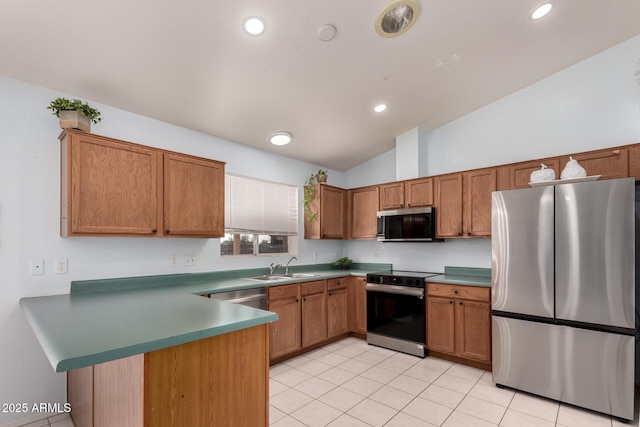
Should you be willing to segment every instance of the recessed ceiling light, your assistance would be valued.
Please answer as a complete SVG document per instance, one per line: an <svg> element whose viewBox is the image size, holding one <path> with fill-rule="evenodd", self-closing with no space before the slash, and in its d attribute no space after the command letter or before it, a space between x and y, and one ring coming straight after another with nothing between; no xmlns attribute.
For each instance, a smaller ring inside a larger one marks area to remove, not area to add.
<svg viewBox="0 0 640 427"><path fill-rule="evenodd" d="M244 19L242 24L243 28L248 34L256 36L261 35L265 30L265 22L261 18L255 17L248 17Z"/></svg>
<svg viewBox="0 0 640 427"><path fill-rule="evenodd" d="M374 107L374 111L379 113L385 111L387 109L387 105L385 104L379 104Z"/></svg>
<svg viewBox="0 0 640 427"><path fill-rule="evenodd" d="M290 133L286 132L277 132L270 137L270 142L274 145L280 146L289 144L290 143L292 139L292 135Z"/></svg>
<svg viewBox="0 0 640 427"><path fill-rule="evenodd" d="M419 15L419 8L417 3L412 0L393 0L380 12L376 18L375 27L377 32L384 37L395 37L400 35L407 31L415 22Z"/></svg>
<svg viewBox="0 0 640 427"><path fill-rule="evenodd" d="M549 13L553 6L553 4L551 3L545 3L536 8L531 15L531 18L535 20L539 19L543 17Z"/></svg>

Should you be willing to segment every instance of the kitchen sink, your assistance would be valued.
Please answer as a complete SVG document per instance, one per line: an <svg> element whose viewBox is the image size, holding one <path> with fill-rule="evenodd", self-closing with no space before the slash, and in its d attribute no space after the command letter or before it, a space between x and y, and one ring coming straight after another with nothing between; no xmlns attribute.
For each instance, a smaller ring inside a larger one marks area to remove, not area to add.
<svg viewBox="0 0 640 427"><path fill-rule="evenodd" d="M290 273L288 274L274 274L268 275L270 274L260 276L250 277L250 279L265 281L280 280L290 279L295 278L305 278L318 276L317 274L301 273Z"/></svg>
<svg viewBox="0 0 640 427"><path fill-rule="evenodd" d="M260 280L264 281L279 280L287 279L290 277L286 277L281 275L263 275L261 276L251 277L248 279Z"/></svg>
<svg viewBox="0 0 640 427"><path fill-rule="evenodd" d="M305 278L318 276L317 274L301 273L288 273L290 274L285 274L281 275L281 277L286 278Z"/></svg>

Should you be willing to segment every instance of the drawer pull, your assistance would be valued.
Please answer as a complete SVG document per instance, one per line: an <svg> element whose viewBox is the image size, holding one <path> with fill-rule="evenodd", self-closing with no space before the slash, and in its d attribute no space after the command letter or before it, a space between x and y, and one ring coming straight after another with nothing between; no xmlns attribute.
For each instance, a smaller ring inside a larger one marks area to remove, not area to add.
<svg viewBox="0 0 640 427"><path fill-rule="evenodd" d="M458 294L458 290L454 290L454 294Z"/></svg>

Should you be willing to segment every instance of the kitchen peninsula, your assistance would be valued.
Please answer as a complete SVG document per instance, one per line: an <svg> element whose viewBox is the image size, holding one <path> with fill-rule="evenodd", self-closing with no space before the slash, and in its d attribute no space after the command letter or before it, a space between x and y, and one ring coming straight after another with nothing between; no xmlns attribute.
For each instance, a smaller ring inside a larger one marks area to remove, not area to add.
<svg viewBox="0 0 640 427"><path fill-rule="evenodd" d="M258 282L249 277L265 273L260 269L203 273L80 281L71 283L71 294L23 298L20 305L44 352L56 372L67 372L67 398L72 407L72 416L77 427L105 425L132 426L220 426L237 425L268 426L269 327L278 317L276 313L201 297L206 294L302 281L306 279L281 280L271 283ZM315 266L311 279L323 279L367 272L356 270L347 273L324 266ZM367 264L359 267L369 270L391 268L386 264Z"/></svg>
<svg viewBox="0 0 640 427"><path fill-rule="evenodd" d="M268 425L268 323L277 319L277 315L269 312L221 302L166 288L62 295L21 299L20 303L29 323L56 372L68 372L68 401L72 407L72 416L77 427L100 425L141 426L163 425L167 426Z"/></svg>

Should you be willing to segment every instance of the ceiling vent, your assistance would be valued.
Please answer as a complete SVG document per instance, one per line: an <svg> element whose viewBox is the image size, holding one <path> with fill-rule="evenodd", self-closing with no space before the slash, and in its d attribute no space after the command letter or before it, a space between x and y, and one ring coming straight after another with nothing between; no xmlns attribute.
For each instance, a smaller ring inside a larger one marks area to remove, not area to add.
<svg viewBox="0 0 640 427"><path fill-rule="evenodd" d="M419 8L417 3L412 0L394 0L386 6L377 16L375 24L376 30L381 36L389 38L398 36L408 31L417 19L419 15Z"/></svg>

